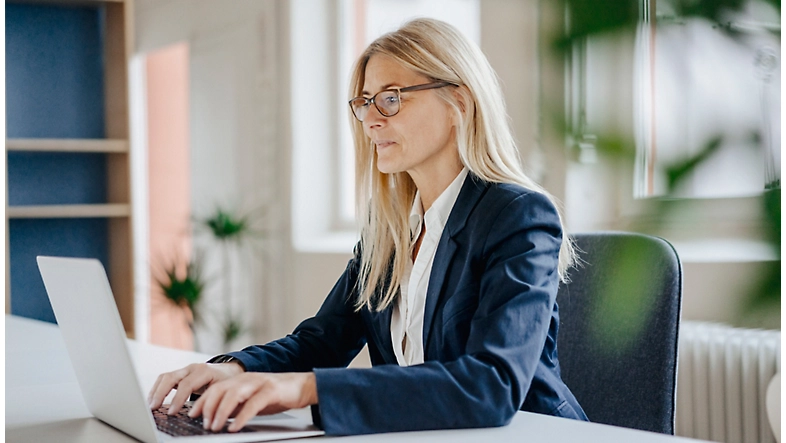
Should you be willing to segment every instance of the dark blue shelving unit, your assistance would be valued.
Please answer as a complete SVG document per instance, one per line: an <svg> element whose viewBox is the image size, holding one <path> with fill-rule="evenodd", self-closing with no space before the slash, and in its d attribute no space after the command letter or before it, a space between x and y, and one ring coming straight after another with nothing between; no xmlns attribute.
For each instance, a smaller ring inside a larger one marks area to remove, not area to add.
<svg viewBox="0 0 786 443"><path fill-rule="evenodd" d="M34 205L101 204L107 202L106 189L106 153L61 153L39 152L9 152L7 157L8 183L8 204L12 206Z"/></svg>
<svg viewBox="0 0 786 443"><path fill-rule="evenodd" d="M36 265L36 256L41 255L81 257L90 257L99 258L106 267L108 263L107 236L107 220L99 218L53 218L49 219L13 219L9 221L10 237L12 288L11 309L13 314L56 323L55 318Z"/></svg>
<svg viewBox="0 0 786 443"><path fill-rule="evenodd" d="M103 139L107 137L105 115L105 64L106 6L99 2L92 6L17 4L7 2L5 6L6 56L6 106L8 139ZM44 219L27 216L17 218L10 214L8 221L10 268L10 308L12 314L52 322L56 322L35 261L36 255L49 255L98 258L109 270L110 262L110 220L106 218L48 216ZM108 156L118 154L74 152L29 152L7 149L8 204L12 215L14 209L47 205L100 205L108 203Z"/></svg>

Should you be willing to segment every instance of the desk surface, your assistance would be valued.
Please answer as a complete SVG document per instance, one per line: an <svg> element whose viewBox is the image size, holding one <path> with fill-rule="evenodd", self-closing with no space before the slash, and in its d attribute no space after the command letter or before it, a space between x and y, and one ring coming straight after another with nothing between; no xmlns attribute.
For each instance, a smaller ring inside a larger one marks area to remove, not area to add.
<svg viewBox="0 0 786 443"><path fill-rule="evenodd" d="M6 442L57 441L61 443L78 442L131 442L136 440L93 418L85 405L58 327L52 324L6 315L6 381ZM551 443L564 441L661 443L698 441L640 431L523 412L518 412L510 425L500 428L384 434L338 438L343 441L398 442L402 440L438 442L519 441ZM204 361L208 356L198 353L175 350L128 340L129 346L140 384L147 393L159 373L179 368L191 363ZM298 410L291 413L308 415L308 410Z"/></svg>

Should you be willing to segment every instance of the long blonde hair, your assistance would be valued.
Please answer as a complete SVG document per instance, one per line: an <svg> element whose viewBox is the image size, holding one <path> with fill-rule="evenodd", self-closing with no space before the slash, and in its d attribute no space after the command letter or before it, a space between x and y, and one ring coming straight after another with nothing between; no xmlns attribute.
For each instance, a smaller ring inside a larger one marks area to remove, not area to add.
<svg viewBox="0 0 786 443"><path fill-rule="evenodd" d="M405 67L435 81L448 81L461 87L434 90L437 94L453 108L457 116L457 143L460 159L472 174L488 182L514 183L544 194L559 207L551 196L524 173L510 128L503 97L496 74L479 47L450 25L435 19L421 18L410 21L398 30L384 35L372 42L356 62L350 82L350 98L362 95L366 65L372 55L384 55L395 60ZM350 115L355 147L357 212L361 227L361 259L357 308L383 310L395 300L403 276L412 243L408 218L417 188L407 172L387 174L379 172L376 166L377 156L371 139L365 135L362 124ZM569 236L563 232L558 271L560 278L564 280L575 259L575 252ZM462 95L463 107L452 91Z"/></svg>

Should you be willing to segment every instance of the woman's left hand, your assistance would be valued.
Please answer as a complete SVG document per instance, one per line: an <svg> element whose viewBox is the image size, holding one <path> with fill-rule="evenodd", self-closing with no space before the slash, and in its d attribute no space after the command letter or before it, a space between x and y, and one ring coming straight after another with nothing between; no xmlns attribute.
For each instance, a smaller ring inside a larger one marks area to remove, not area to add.
<svg viewBox="0 0 786 443"><path fill-rule="evenodd" d="M234 416L236 420L227 427L230 432L235 432L241 429L249 419L259 414L273 414L287 410L305 407L318 402L315 376L313 372L305 373L260 373L246 372L210 386L194 404L189 414L192 418L202 415L205 428L215 431L221 430L229 418Z"/></svg>

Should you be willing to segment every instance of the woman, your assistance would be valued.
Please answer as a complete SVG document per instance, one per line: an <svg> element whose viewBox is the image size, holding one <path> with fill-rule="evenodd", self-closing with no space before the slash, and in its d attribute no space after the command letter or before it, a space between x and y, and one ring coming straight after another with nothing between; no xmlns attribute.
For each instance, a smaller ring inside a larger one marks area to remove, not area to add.
<svg viewBox="0 0 786 443"><path fill-rule="evenodd" d="M158 408L171 389L178 388L170 410L178 411L190 394L208 387L195 403L190 415L202 415L206 427L217 431L235 414L229 431L237 431L251 416L311 405L315 420L331 435L413 430L497 426L507 424L518 409L587 420L579 404L560 378L556 347L558 320L555 292L573 259L572 245L561 227L560 217L548 194L522 172L496 76L480 49L447 23L429 19L417 19L371 43L356 64L351 83L359 213L364 224L355 255L318 312L287 337L262 346L254 346L160 376L150 394L150 408ZM345 369L366 343L374 368Z"/></svg>

